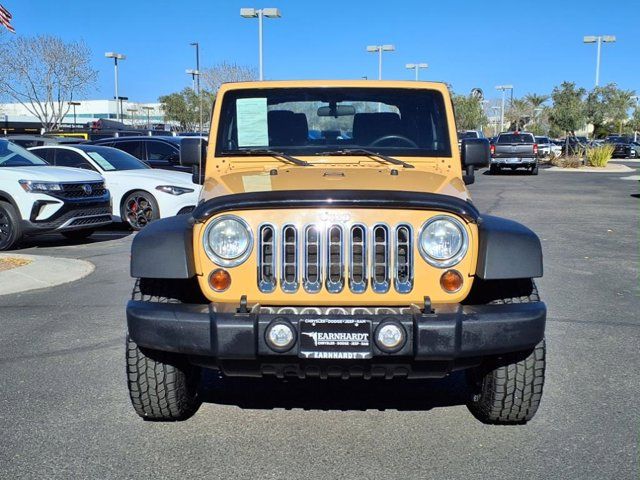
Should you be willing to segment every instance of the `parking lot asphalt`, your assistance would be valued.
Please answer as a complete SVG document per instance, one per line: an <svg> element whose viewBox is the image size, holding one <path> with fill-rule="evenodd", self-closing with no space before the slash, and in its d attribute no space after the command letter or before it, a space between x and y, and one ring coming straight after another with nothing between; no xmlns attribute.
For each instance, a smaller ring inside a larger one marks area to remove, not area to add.
<svg viewBox="0 0 640 480"><path fill-rule="evenodd" d="M581 174L541 172L537 177L517 174L479 175L471 190L480 211L515 219L536 230L543 243L546 275L537 283L549 310L547 327L548 365L544 396L537 416L526 426L501 427L479 424L464 407L465 387L460 374L443 380L403 384L395 382L305 382L231 381L221 384L210 374L203 391L206 402L194 417L183 423L150 423L137 418L129 404L124 369L124 307L133 283L127 274L131 236L126 230L102 230L89 242L73 245L56 236L33 240L21 253L85 259L97 265L95 272L83 280L51 289L0 297L0 478L403 478L474 479L487 478L638 479L640 424L640 328L639 243L640 179L620 178L639 174L636 164L634 174Z"/></svg>

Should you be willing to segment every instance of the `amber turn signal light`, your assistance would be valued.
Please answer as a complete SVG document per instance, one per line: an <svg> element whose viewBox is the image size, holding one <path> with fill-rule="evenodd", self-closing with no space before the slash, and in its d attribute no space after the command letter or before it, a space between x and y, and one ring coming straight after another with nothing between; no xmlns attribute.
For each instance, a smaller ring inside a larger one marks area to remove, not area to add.
<svg viewBox="0 0 640 480"><path fill-rule="evenodd" d="M230 273L223 269L216 269L210 274L209 281L210 285L212 289L218 292L222 292L228 289L231 283L231 278Z"/></svg>
<svg viewBox="0 0 640 480"><path fill-rule="evenodd" d="M460 290L463 284L463 277L458 271L454 270L448 270L442 274L440 281L441 286L446 292L450 293L454 293Z"/></svg>

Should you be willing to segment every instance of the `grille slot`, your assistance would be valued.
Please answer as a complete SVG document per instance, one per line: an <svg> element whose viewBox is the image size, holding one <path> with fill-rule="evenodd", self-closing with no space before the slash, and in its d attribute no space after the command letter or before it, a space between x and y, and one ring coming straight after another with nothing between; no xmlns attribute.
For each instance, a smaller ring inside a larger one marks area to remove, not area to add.
<svg viewBox="0 0 640 480"><path fill-rule="evenodd" d="M282 290L288 293L292 293L297 291L299 286L298 261L298 235L296 227L292 225L286 225L282 231L282 261L281 284Z"/></svg>
<svg viewBox="0 0 640 480"><path fill-rule="evenodd" d="M304 255L303 278L303 286L306 291L312 293L318 293L322 287L322 267L321 232L316 226L312 225L306 227L304 241Z"/></svg>
<svg viewBox="0 0 640 480"><path fill-rule="evenodd" d="M386 293L389 289L390 285L389 276L390 270L389 259L389 229L384 225L376 225L372 230L372 262L373 262L371 275L372 279L372 288L375 293Z"/></svg>
<svg viewBox="0 0 640 480"><path fill-rule="evenodd" d="M350 236L349 274L349 286L352 292L357 293L363 293L367 287L367 254L366 241L367 229L362 225L355 225L351 227Z"/></svg>
<svg viewBox="0 0 640 480"><path fill-rule="evenodd" d="M414 275L413 270L412 228L408 225L400 225L396 227L395 238L394 287L400 293L407 293L411 291L413 287L413 279Z"/></svg>
<svg viewBox="0 0 640 480"><path fill-rule="evenodd" d="M344 284L343 231L340 225L333 225L327 228L327 263L326 286L327 290L331 293L337 293L343 290Z"/></svg>
<svg viewBox="0 0 640 480"><path fill-rule="evenodd" d="M276 278L276 247L275 238L276 240L275 229L270 225L264 225L259 229L258 262L258 281L259 289L264 292L272 292L275 290L277 281Z"/></svg>

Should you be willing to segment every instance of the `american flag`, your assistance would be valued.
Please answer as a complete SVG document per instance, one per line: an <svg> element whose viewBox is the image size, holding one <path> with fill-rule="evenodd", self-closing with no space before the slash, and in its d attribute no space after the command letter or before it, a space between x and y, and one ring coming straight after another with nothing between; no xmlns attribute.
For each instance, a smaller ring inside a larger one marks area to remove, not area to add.
<svg viewBox="0 0 640 480"><path fill-rule="evenodd" d="M0 4L0 24L1 24L7 28L10 32L15 33L15 30L10 23L12 18L12 14L5 8Z"/></svg>

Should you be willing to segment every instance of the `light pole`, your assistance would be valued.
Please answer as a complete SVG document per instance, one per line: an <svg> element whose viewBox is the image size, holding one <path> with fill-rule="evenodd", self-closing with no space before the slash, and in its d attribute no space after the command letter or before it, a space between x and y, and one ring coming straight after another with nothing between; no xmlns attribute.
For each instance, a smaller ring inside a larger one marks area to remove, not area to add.
<svg viewBox="0 0 640 480"><path fill-rule="evenodd" d="M425 63L409 63L405 65L407 69L411 69L415 70L415 81L419 81L419 70L420 68L427 69L429 64Z"/></svg>
<svg viewBox="0 0 640 480"><path fill-rule="evenodd" d="M497 90L502 91L501 113L500 124L500 130L503 131L504 129L504 122L505 100L505 91L510 89L512 94L513 92L513 85L500 85L495 87Z"/></svg>
<svg viewBox="0 0 640 480"><path fill-rule="evenodd" d="M259 79L260 81L264 80L263 67L263 17L272 18L281 18L280 10L277 8L265 8L261 9L249 8L240 8L240 15L244 18L258 18L259 26Z"/></svg>
<svg viewBox="0 0 640 480"><path fill-rule="evenodd" d="M595 86L598 87L599 85L600 59L601 61L601 49L602 43L612 43L616 42L616 37L609 35L600 35L596 36L583 36L583 43L597 43L597 58L596 65Z"/></svg>
<svg viewBox="0 0 640 480"><path fill-rule="evenodd" d="M136 108L127 108L127 111L130 112L131 125L134 126L135 126L135 118L134 114L138 111Z"/></svg>
<svg viewBox="0 0 640 480"><path fill-rule="evenodd" d="M199 133L202 134L203 126L203 111L202 98L200 84L200 61L199 46L199 42L193 42L189 44L195 47L196 53L196 69L192 76L196 81L196 92L198 96L199 110Z"/></svg>
<svg viewBox="0 0 640 480"><path fill-rule="evenodd" d="M82 102L72 101L67 102L73 107L73 125L72 130L74 130L76 125L76 106L80 106Z"/></svg>
<svg viewBox="0 0 640 480"><path fill-rule="evenodd" d="M113 58L114 60L115 83L114 84L115 93L114 98L116 99L117 115L117 120L121 122L121 112L122 114L121 108L118 107L118 101L119 97L118 92L118 60L122 60L126 59L126 55L114 52L106 52L105 55L106 58Z"/></svg>
<svg viewBox="0 0 640 480"><path fill-rule="evenodd" d="M498 136L498 112L500 111L500 107L496 106L492 106L491 109L493 112L494 120L494 136Z"/></svg>
<svg viewBox="0 0 640 480"><path fill-rule="evenodd" d="M637 111L640 105L640 96L636 95L629 97L632 99L630 100L635 100L635 108L634 115L636 110ZM638 140L638 131L634 129L634 142L637 142Z"/></svg>
<svg viewBox="0 0 640 480"><path fill-rule="evenodd" d="M155 107L148 106L148 105L146 106L145 106L140 107L144 110L146 110L147 122L147 129L150 130L150 111L155 109L153 108Z"/></svg>
<svg viewBox="0 0 640 480"><path fill-rule="evenodd" d="M123 102L129 100L129 98L125 96L118 96L116 99L117 104L117 108L119 105L119 111L120 111L123 117L124 114L122 112L124 112L123 106Z"/></svg>
<svg viewBox="0 0 640 480"><path fill-rule="evenodd" d="M378 80L382 80L382 51L395 51L395 46L387 44L385 45L381 45L367 46L366 48L367 52L373 53L378 52Z"/></svg>
<svg viewBox="0 0 640 480"><path fill-rule="evenodd" d="M186 68L185 73L191 75L192 77L192 88L194 91L194 93L198 94L198 90L196 81L196 77L199 77L200 73L199 70L195 69L187 69Z"/></svg>

